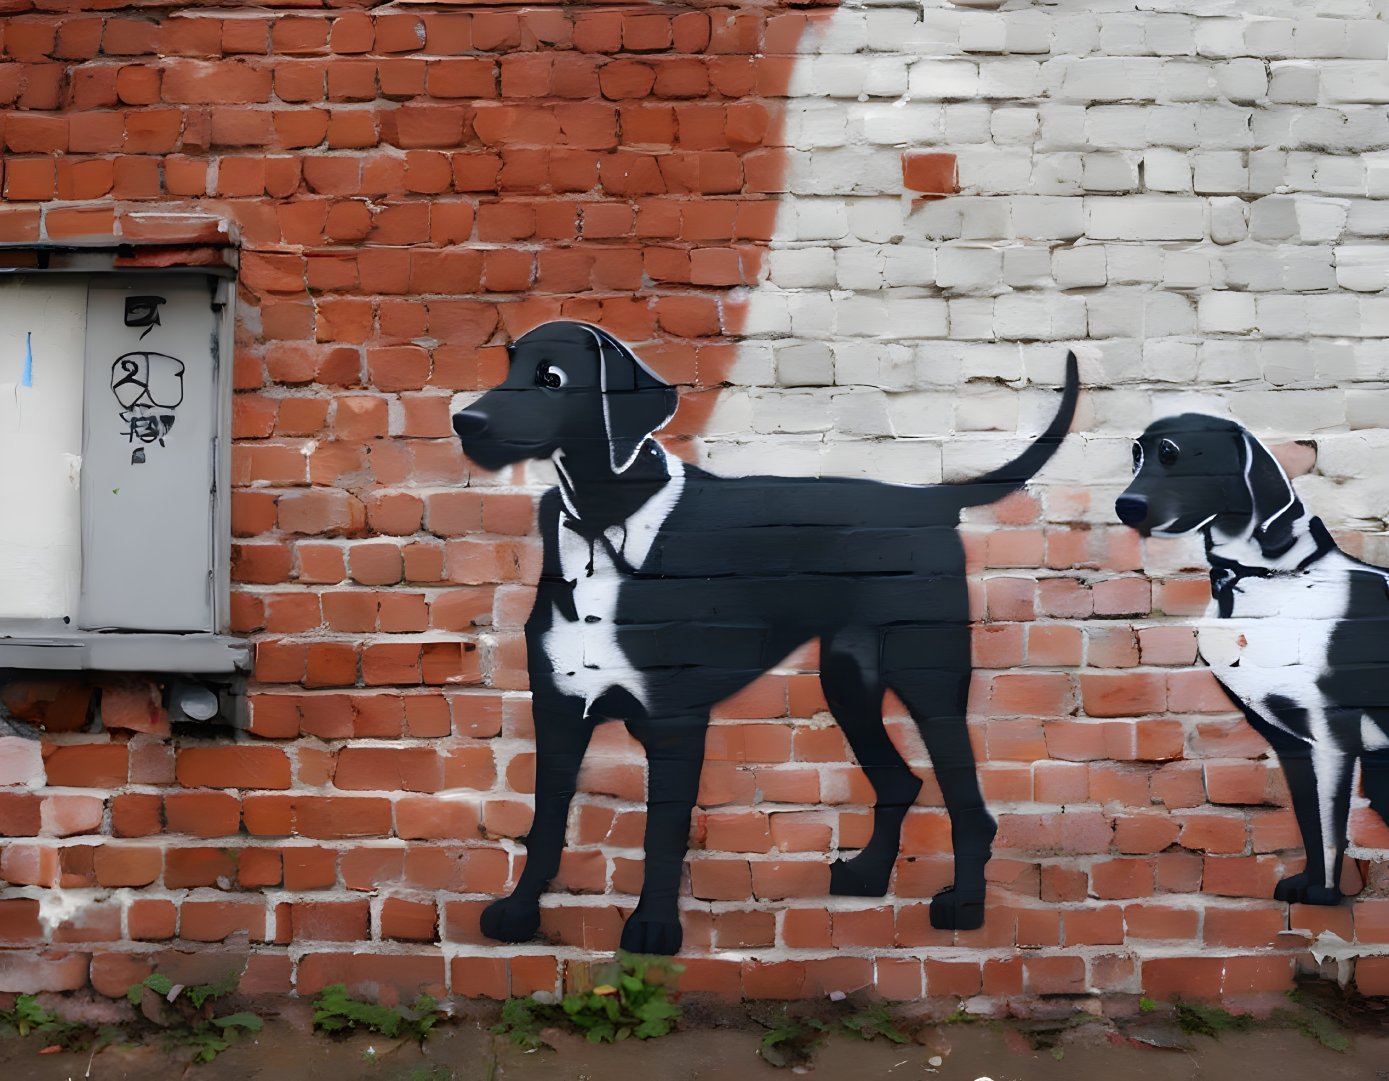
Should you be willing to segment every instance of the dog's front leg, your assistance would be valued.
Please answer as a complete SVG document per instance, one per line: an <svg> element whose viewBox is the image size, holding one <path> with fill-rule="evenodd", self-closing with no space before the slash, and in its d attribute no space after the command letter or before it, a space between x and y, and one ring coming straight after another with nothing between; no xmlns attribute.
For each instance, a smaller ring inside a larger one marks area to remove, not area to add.
<svg viewBox="0 0 1389 1081"><path fill-rule="evenodd" d="M652 718L628 723L632 733L643 745L648 759L648 793L643 886L638 905L623 928L621 948L634 953L673 955L679 951L683 938L678 909L678 894L689 838L691 816L697 797L704 755L707 716L668 718Z"/></svg>
<svg viewBox="0 0 1389 1081"><path fill-rule="evenodd" d="M566 837L568 811L575 792L581 763L594 727L584 715L582 700L539 692L533 701L536 754L535 812L532 826L524 841L527 851L526 863L513 893L488 905L481 916L481 930L487 937L506 942L524 942L534 937L540 924L539 899L557 872Z"/></svg>

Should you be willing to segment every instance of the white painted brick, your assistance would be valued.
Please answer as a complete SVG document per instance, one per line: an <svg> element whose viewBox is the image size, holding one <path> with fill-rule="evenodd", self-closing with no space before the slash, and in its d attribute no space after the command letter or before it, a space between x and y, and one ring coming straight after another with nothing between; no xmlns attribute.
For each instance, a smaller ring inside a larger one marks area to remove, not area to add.
<svg viewBox="0 0 1389 1081"><path fill-rule="evenodd" d="M1202 239L1205 235L1205 207L1201 200L1167 196L1138 195L1118 198L1090 197L1085 198L1086 234L1094 239L1158 240L1185 240Z"/></svg>
<svg viewBox="0 0 1389 1081"><path fill-rule="evenodd" d="M1195 56L1196 52L1195 28L1198 20L1187 14L1166 14L1154 12L1146 14L1144 29L1149 51L1161 55Z"/></svg>
<svg viewBox="0 0 1389 1081"><path fill-rule="evenodd" d="M1377 200L1353 200L1348 205L1345 232L1349 236L1378 238L1389 236L1389 203Z"/></svg>
<svg viewBox="0 0 1389 1081"><path fill-rule="evenodd" d="M1044 196L1014 198L1011 209L1012 235L1022 239L1041 240L1075 240L1086 233L1085 200L1078 198L1063 198Z"/></svg>
<svg viewBox="0 0 1389 1081"><path fill-rule="evenodd" d="M1043 84L1041 66L1037 61L1023 58L1001 58L1001 59L981 61L979 68L978 92L988 99L1032 98L1042 94Z"/></svg>
<svg viewBox="0 0 1389 1081"><path fill-rule="evenodd" d="M835 282L840 289L876 291L888 285L885 275L885 248L875 245L859 244L837 249L833 253Z"/></svg>
<svg viewBox="0 0 1389 1081"><path fill-rule="evenodd" d="M1389 27L1381 18L1368 19L1348 19L1345 23L1346 42L1342 55L1348 58L1357 58L1384 61L1389 54Z"/></svg>
<svg viewBox="0 0 1389 1081"><path fill-rule="evenodd" d="M814 21L809 22L809 31L801 45L806 53L855 54L869 46L869 31L867 13L847 5L835 13L834 19L818 23Z"/></svg>
<svg viewBox="0 0 1389 1081"><path fill-rule="evenodd" d="M1003 145L1014 144L1025 145L1031 148L1036 140L1040 127L1039 115L1037 109L1030 107L1001 107L994 110L990 118L990 135L994 143Z"/></svg>
<svg viewBox="0 0 1389 1081"><path fill-rule="evenodd" d="M1203 383L1243 383L1262 378L1254 342L1246 340L1217 340L1202 342L1198 347L1198 380Z"/></svg>
<svg viewBox="0 0 1389 1081"><path fill-rule="evenodd" d="M1187 154L1181 151L1167 148L1149 148L1142 153L1143 185L1150 191L1183 193L1191 191L1192 183L1191 166Z"/></svg>
<svg viewBox="0 0 1389 1081"><path fill-rule="evenodd" d="M1371 245L1340 245L1335 248L1335 262L1336 282L1340 287L1360 292L1378 292L1389 287L1389 246Z"/></svg>
<svg viewBox="0 0 1389 1081"><path fill-rule="evenodd" d="M1110 56L1132 56L1148 54L1152 51L1148 46L1145 30L1148 14L1135 12L1107 13L1100 16L1100 29L1099 50Z"/></svg>
<svg viewBox="0 0 1389 1081"><path fill-rule="evenodd" d="M745 333L738 345L727 379L730 383L737 386L767 386L775 383L773 341L753 339ZM789 318L786 324L789 330Z"/></svg>
<svg viewBox="0 0 1389 1081"><path fill-rule="evenodd" d="M1134 191L1139 187L1138 165L1139 159L1135 152L1104 152L1084 154L1082 182L1085 191L1114 192Z"/></svg>
<svg viewBox="0 0 1389 1081"><path fill-rule="evenodd" d="M1027 147L1007 147L982 146L962 148L957 156L959 183L964 190L985 190L993 192L1026 191L1030 186L1032 174L1032 153Z"/></svg>
<svg viewBox="0 0 1389 1081"><path fill-rule="evenodd" d="M1361 336L1361 300L1353 295L1316 295L1304 298L1308 313L1307 330L1313 335L1342 336Z"/></svg>
<svg viewBox="0 0 1389 1081"><path fill-rule="evenodd" d="M744 337L769 336L790 333L791 323L788 295L767 287L752 291L745 309L742 331Z"/></svg>
<svg viewBox="0 0 1389 1081"><path fill-rule="evenodd" d="M1389 153L1382 152L1363 155L1361 160L1365 170L1366 194L1372 198L1383 198L1389 195Z"/></svg>
<svg viewBox="0 0 1389 1081"><path fill-rule="evenodd" d="M1050 51L1055 55L1083 56L1093 52L1099 47L1099 21L1096 15L1089 13L1063 14L1050 20L1052 41ZM1010 40L1010 51L1020 51L1012 49Z"/></svg>
<svg viewBox="0 0 1389 1081"><path fill-rule="evenodd" d="M752 431L764 433L791 433L822 432L830 430L832 422L822 394L813 390L765 389L752 389L749 394L752 413Z"/></svg>
<svg viewBox="0 0 1389 1081"><path fill-rule="evenodd" d="M922 142L943 127L942 110L940 104L910 103L903 100L891 104L875 103L863 106L853 111L849 125L851 136L862 132L862 138L871 143L895 147Z"/></svg>
<svg viewBox="0 0 1389 1081"><path fill-rule="evenodd" d="M1320 92L1319 66L1305 61L1279 61L1272 64L1267 96L1274 102L1289 104L1314 104L1319 100Z"/></svg>
<svg viewBox="0 0 1389 1081"><path fill-rule="evenodd" d="M1019 398L1014 391L991 389L981 393L969 393L960 396L957 400L953 427L956 432L973 431L1000 431L1011 432L1017 430Z"/></svg>
<svg viewBox="0 0 1389 1081"><path fill-rule="evenodd" d="M889 242L902 235L904 211L901 197L856 199L849 205L849 231L851 235L861 241L877 244Z"/></svg>
<svg viewBox="0 0 1389 1081"><path fill-rule="evenodd" d="M1355 158L1319 154L1314 161L1314 184L1316 189L1327 194L1340 195L1361 195L1366 193L1366 170L1363 162Z"/></svg>
<svg viewBox="0 0 1389 1081"><path fill-rule="evenodd" d="M1260 333L1266 337L1277 337L1284 336L1300 338L1305 335L1308 322L1307 298L1282 294L1257 295L1255 322Z"/></svg>
<svg viewBox="0 0 1389 1081"><path fill-rule="evenodd" d="M773 250L768 254L769 278L776 286L783 289L827 287L835 284L835 259L833 250L821 246Z"/></svg>
<svg viewBox="0 0 1389 1081"><path fill-rule="evenodd" d="M957 340L988 341L994 338L994 300L990 297L964 297L949 299L950 338Z"/></svg>
<svg viewBox="0 0 1389 1081"><path fill-rule="evenodd" d="M884 273L888 286L924 286L933 284L935 280L935 248L922 245L894 244L884 250Z"/></svg>
<svg viewBox="0 0 1389 1081"><path fill-rule="evenodd" d="M1154 284L1161 279L1163 265L1162 250L1155 246L1134 244L1107 244L1107 266L1110 284Z"/></svg>
<svg viewBox="0 0 1389 1081"><path fill-rule="evenodd" d="M1335 272L1333 262L1333 248L1329 245L1317 246L1294 246L1280 256L1282 271L1282 288L1306 292L1320 292L1335 288Z"/></svg>
<svg viewBox="0 0 1389 1081"><path fill-rule="evenodd" d="M1078 152L1066 152L1034 155L1032 191L1039 195L1078 195L1083 193L1083 155Z"/></svg>
<svg viewBox="0 0 1389 1081"><path fill-rule="evenodd" d="M1177 289L1192 289L1211 285L1211 258L1205 250L1198 249L1170 250L1162 253L1163 264L1161 284L1166 288Z"/></svg>
<svg viewBox="0 0 1389 1081"><path fill-rule="evenodd" d="M1230 403L1231 411L1240 422L1253 430L1296 431L1311 433L1342 426L1345 420L1344 398L1340 392L1331 390L1309 391L1296 390L1266 391L1250 389L1232 397Z"/></svg>
<svg viewBox="0 0 1389 1081"><path fill-rule="evenodd" d="M1251 151L1248 158L1249 168L1250 192L1260 195L1267 195L1281 190L1285 182L1287 155L1284 151L1274 148Z"/></svg>
<svg viewBox="0 0 1389 1081"><path fill-rule="evenodd" d="M1192 155L1193 173L1193 187L1196 192L1204 194L1220 194L1242 192L1248 190L1248 172L1244 154L1238 151L1198 151Z"/></svg>
<svg viewBox="0 0 1389 1081"><path fill-rule="evenodd" d="M838 440L828 443L822 448L820 466L822 475L866 478L890 483L909 484L932 484L941 481L941 448L934 442L907 439L870 441L854 440Z"/></svg>
<svg viewBox="0 0 1389 1081"><path fill-rule="evenodd" d="M886 390L901 392L915 389L918 384L915 355L912 347L904 344L863 340L836 344L833 350L835 383L839 385L871 386Z"/></svg>
<svg viewBox="0 0 1389 1081"><path fill-rule="evenodd" d="M1074 42L1063 34L1065 20L1049 18L1046 13L1039 11L1018 11L1004 13L1002 17L1005 24L1005 45L1007 52L1015 54L1045 54L1053 50L1053 32L1057 31L1056 51L1061 52L1089 51L1088 47L1081 49L1073 47Z"/></svg>
<svg viewBox="0 0 1389 1081"><path fill-rule="evenodd" d="M1297 20L1293 36L1293 55L1301 57L1324 58L1339 56L1345 51L1346 25L1343 20L1330 18L1305 18Z"/></svg>
<svg viewBox="0 0 1389 1081"><path fill-rule="evenodd" d="M1021 348L1015 343L988 343L973 344L961 354L961 379L980 379L1016 381L1023 377L1022 354Z"/></svg>
<svg viewBox="0 0 1389 1081"><path fill-rule="evenodd" d="M1251 108L1220 103L1196 106L1196 134L1202 146L1226 149L1241 148L1253 148L1254 142L1251 130Z"/></svg>
<svg viewBox="0 0 1389 1081"><path fill-rule="evenodd" d="M846 139L846 113L839 104L831 102L817 102L792 107L787 109L785 135L788 145L800 150L844 146Z"/></svg>
<svg viewBox="0 0 1389 1081"><path fill-rule="evenodd" d="M938 436L951 430L954 403L952 391L920 391L890 395L886 403L893 433L900 437Z"/></svg>
<svg viewBox="0 0 1389 1081"><path fill-rule="evenodd" d="M887 410L887 397L882 391L868 388L856 388L849 390L835 392L830 397L830 414L835 434L860 437L891 435L892 431Z"/></svg>
<svg viewBox="0 0 1389 1081"><path fill-rule="evenodd" d="M993 53L1001 53L1007 49L1007 24L1003 15L979 13L963 20L959 27L959 45L964 52Z"/></svg>
<svg viewBox="0 0 1389 1081"><path fill-rule="evenodd" d="M798 240L833 240L845 237L848 232L848 208L842 199L800 199L795 202L795 224L793 236Z"/></svg>
<svg viewBox="0 0 1389 1081"><path fill-rule="evenodd" d="M965 239L996 239L1012 236L1010 201L1001 199L958 197L950 201L958 204L961 212L960 238Z"/></svg>
<svg viewBox="0 0 1389 1081"><path fill-rule="evenodd" d="M1294 23L1289 19L1257 18L1251 20L1245 30L1245 46L1252 55L1263 57L1283 57L1295 55L1293 44Z"/></svg>
<svg viewBox="0 0 1389 1081"><path fill-rule="evenodd" d="M1248 234L1248 206L1243 200L1233 197L1211 199L1209 203L1209 228L1212 241L1222 245L1234 243L1245 239Z"/></svg>
<svg viewBox="0 0 1389 1081"><path fill-rule="evenodd" d="M1053 254L1052 274L1058 287L1065 289L1103 286L1107 280L1105 249L1100 245L1087 245L1070 248L1058 248Z"/></svg>
<svg viewBox="0 0 1389 1081"><path fill-rule="evenodd" d="M1065 100L1093 102L1115 101L1155 101L1160 94L1162 61L1156 58L1140 57L1126 58L1098 57L1049 61L1045 66L1060 65L1061 78L1055 94Z"/></svg>
<svg viewBox="0 0 1389 1081"><path fill-rule="evenodd" d="M748 388L731 386L722 389L715 399L713 407L704 426L704 434L706 438L743 435L752 429L753 417Z"/></svg>
<svg viewBox="0 0 1389 1081"><path fill-rule="evenodd" d="M1195 342L1167 339L1142 342L1142 364L1143 374L1150 379L1181 384L1194 382L1198 376L1198 346Z"/></svg>
<svg viewBox="0 0 1389 1081"><path fill-rule="evenodd" d="M825 301L824 295L817 292L806 291L786 294L790 320L790 332L798 337L815 340L827 339L833 336L834 314L833 306Z"/></svg>
<svg viewBox="0 0 1389 1081"><path fill-rule="evenodd" d="M852 296L832 299L836 330L842 335L902 339L946 337L948 329L947 307L944 300L933 298L901 298L888 295L883 297Z"/></svg>
<svg viewBox="0 0 1389 1081"><path fill-rule="evenodd" d="M865 66L863 56L853 56L850 61L860 66L863 71L863 93L873 97L883 97L898 98L907 93L908 87L908 65L905 58L887 57L874 57L868 60Z"/></svg>
<svg viewBox="0 0 1389 1081"><path fill-rule="evenodd" d="M1197 53L1204 57L1227 58L1245 54L1245 21L1240 18L1205 17L1195 21L1194 34Z"/></svg>
<svg viewBox="0 0 1389 1081"><path fill-rule="evenodd" d="M1288 196L1275 195L1254 201L1250 209L1250 236L1258 241L1275 242L1295 237L1299 233L1296 199Z"/></svg>
<svg viewBox="0 0 1389 1081"><path fill-rule="evenodd" d="M1253 331L1255 324L1255 297L1251 293L1213 292L1200 297L1198 308L1198 323L1200 331L1207 334L1241 334Z"/></svg>
<svg viewBox="0 0 1389 1081"><path fill-rule="evenodd" d="M1010 294L995 298L994 306L994 329L999 337L1012 340L1053 340L1085 337L1086 332L1086 306L1084 298L1069 296L1040 296L1032 294Z"/></svg>
<svg viewBox="0 0 1389 1081"><path fill-rule="evenodd" d="M1164 100L1174 102L1189 102L1214 100L1219 92L1215 70L1207 63L1170 60L1164 63L1161 72L1161 96Z"/></svg>
<svg viewBox="0 0 1389 1081"><path fill-rule="evenodd" d="M973 60L918 60L910 66L908 74L908 93L914 100L938 100L967 99L973 97L979 90L979 67Z"/></svg>
<svg viewBox="0 0 1389 1081"><path fill-rule="evenodd" d="M1239 58L1216 66L1214 70L1216 85L1221 96L1235 103L1254 103L1268 94L1269 78L1265 64L1261 61L1249 58Z"/></svg>
<svg viewBox="0 0 1389 1081"><path fill-rule="evenodd" d="M962 243L954 243L941 246L936 252L936 284L947 292L988 294L1001 291L1003 258L1001 251L993 247Z"/></svg>
<svg viewBox="0 0 1389 1081"><path fill-rule="evenodd" d="M1330 242L1339 239L1343 232L1348 213L1348 204L1343 200L1304 198L1296 200L1296 209L1298 221L1299 238L1305 242Z"/></svg>
<svg viewBox="0 0 1389 1081"><path fill-rule="evenodd" d="M1195 148L1202 145L1203 136L1199 131L1201 118L1210 107L1191 104L1175 104L1155 107L1144 112L1146 139L1143 148L1150 144L1180 148Z"/></svg>
<svg viewBox="0 0 1389 1081"><path fill-rule="evenodd" d="M992 108L988 103L976 101L949 102L943 106L944 140L951 144L962 144L983 143L988 141Z"/></svg>
<svg viewBox="0 0 1389 1081"><path fill-rule="evenodd" d="M833 353L825 342L791 342L778 345L774 350L777 382L781 387L830 386L835 380Z"/></svg>
<svg viewBox="0 0 1389 1081"><path fill-rule="evenodd" d="M1071 150L1083 150L1090 146L1090 137L1087 130L1089 111L1083 106L1044 101L1038 108L1041 125L1041 137L1036 149L1040 151Z"/></svg>
<svg viewBox="0 0 1389 1081"><path fill-rule="evenodd" d="M1011 246L1003 250L1003 281L1012 288L1044 288L1052 285L1051 272L1051 253L1049 247L1032 245L1028 246Z"/></svg>

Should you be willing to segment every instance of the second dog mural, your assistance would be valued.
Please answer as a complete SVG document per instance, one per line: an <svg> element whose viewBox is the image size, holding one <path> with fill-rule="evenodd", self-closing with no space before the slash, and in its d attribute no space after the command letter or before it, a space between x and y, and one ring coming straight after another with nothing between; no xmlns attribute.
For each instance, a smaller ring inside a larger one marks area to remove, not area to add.
<svg viewBox="0 0 1389 1081"><path fill-rule="evenodd" d="M996 828L981 795L966 724L971 648L963 549L957 530L961 509L995 501L1025 484L1052 456L1069 428L1078 395L1077 361L1070 355L1059 410L1047 430L1015 460L968 483L910 486L843 478L722 477L680 462L651 438L674 415L678 394L618 340L598 327L563 320L535 328L511 345L508 378L452 419L467 456L487 470L530 459L552 459L560 482L539 501L544 566L526 633L536 744L535 810L524 869L512 894L485 909L481 929L494 940L525 941L539 930L539 899L559 867L570 803L593 727L603 720L622 720L646 751L648 766L645 878L637 907L623 929L621 946L633 952L672 954L682 945L677 899L712 707L752 682L806 641L819 640L824 696L876 794L871 839L857 855L832 865L831 890L836 894L878 896L887 893L904 818L923 786L886 735L881 704L889 688L904 702L923 738L951 820L955 881L931 901L931 923L941 929L970 929L982 924L986 866Z"/></svg>
<svg viewBox="0 0 1389 1081"><path fill-rule="evenodd" d="M1147 536L1202 535L1211 569L1212 603L1198 633L1199 653L1246 718L1276 751L1289 788L1306 855L1306 871L1281 880L1274 893L1277 900L1322 905L1339 903L1354 766L1359 761L1364 792L1376 813L1389 820L1389 571L1351 558L1338 549L1320 519L1308 515L1280 464L1259 441L1236 423L1195 413L1155 421L1133 444L1135 478L1115 504L1119 519Z"/></svg>

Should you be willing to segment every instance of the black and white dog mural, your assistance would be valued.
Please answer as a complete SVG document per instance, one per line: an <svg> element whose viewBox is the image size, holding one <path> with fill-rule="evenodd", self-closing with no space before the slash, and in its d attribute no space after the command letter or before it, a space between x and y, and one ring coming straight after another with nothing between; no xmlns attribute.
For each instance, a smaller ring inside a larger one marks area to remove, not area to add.
<svg viewBox="0 0 1389 1081"><path fill-rule="evenodd" d="M930 917L937 928L971 929L983 923L985 874L996 826L982 799L966 724L971 652L963 552L957 529L960 511L1016 491L1052 457L1070 425L1079 391L1076 361L1070 356L1059 411L1045 433L1012 462L969 483L914 487L840 478L724 477L684 464L650 437L674 415L678 393L609 333L588 324L560 320L539 326L513 342L507 380L452 417L465 452L478 466L493 470L527 459L552 459L560 482L539 501L544 566L526 633L537 755L535 809L524 869L512 895L491 904L481 917L484 934L503 941L527 941L538 931L540 897L557 870L581 761L596 723L620 719L643 746L649 763L644 885L620 942L629 951L672 955L682 943L677 900L712 706L749 684L802 644L819 639L824 695L875 792L874 825L866 847L832 866L831 890L838 895L881 896L888 890L903 821L922 786L885 733L881 704L887 688L897 693L922 733L952 823L954 886L933 898Z"/></svg>
<svg viewBox="0 0 1389 1081"><path fill-rule="evenodd" d="M1306 871L1281 880L1274 893L1277 900L1322 905L1337 904L1355 762L1360 762L1363 789L1375 812L1389 820L1389 572L1341 553L1319 518L1307 514L1281 465L1257 439L1236 423L1204 415L1185 414L1156 421L1133 443L1134 480L1116 502L1118 519L1147 536L1172 537L1199 531L1204 537L1212 584L1212 603L1198 633L1200 654L1253 727L1272 745L1283 768L1306 853Z"/></svg>

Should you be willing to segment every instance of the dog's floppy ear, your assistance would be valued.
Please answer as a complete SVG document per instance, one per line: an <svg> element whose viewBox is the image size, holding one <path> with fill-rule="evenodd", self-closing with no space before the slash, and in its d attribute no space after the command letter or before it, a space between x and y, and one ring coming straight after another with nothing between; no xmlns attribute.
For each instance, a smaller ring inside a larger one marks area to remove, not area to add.
<svg viewBox="0 0 1389 1081"><path fill-rule="evenodd" d="M1302 507L1287 475L1277 460L1260 442L1247 432L1241 432L1246 480L1251 499L1254 534L1265 556L1276 557L1288 549L1294 541L1292 525L1302 514Z"/></svg>
<svg viewBox="0 0 1389 1081"><path fill-rule="evenodd" d="M599 344L603 411L611 463L614 472L621 473L631 466L647 438L671 419L678 403L677 391L643 364L628 347L601 329L593 328Z"/></svg>

